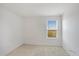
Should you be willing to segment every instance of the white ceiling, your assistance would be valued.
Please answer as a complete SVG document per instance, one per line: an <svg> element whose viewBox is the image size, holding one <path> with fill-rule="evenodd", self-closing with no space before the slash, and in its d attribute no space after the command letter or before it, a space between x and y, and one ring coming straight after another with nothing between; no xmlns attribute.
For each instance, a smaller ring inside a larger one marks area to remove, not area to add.
<svg viewBox="0 0 79 59"><path fill-rule="evenodd" d="M73 10L73 8L74 10L76 6L78 9L79 4L74 3L76 4L71 3L73 4L69 3L71 4L65 3L5 3L7 4L3 4L5 8L19 15L24 16L46 16L59 15L65 13L69 11L69 12Z"/></svg>

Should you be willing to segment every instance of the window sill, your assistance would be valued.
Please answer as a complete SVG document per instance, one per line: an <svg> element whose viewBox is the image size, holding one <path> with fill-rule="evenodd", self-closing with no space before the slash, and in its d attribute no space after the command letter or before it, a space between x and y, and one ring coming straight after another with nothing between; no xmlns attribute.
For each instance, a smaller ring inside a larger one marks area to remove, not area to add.
<svg viewBox="0 0 79 59"><path fill-rule="evenodd" d="M58 39L56 37L54 38L49 37L46 39Z"/></svg>

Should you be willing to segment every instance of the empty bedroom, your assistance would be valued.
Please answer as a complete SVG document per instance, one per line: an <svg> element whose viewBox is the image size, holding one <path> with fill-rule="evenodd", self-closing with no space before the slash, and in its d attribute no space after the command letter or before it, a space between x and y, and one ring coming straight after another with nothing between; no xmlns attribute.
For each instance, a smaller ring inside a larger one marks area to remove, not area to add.
<svg viewBox="0 0 79 59"><path fill-rule="evenodd" d="M79 23L79 3L0 3L0 56L79 56L79 25L78 27Z"/></svg>

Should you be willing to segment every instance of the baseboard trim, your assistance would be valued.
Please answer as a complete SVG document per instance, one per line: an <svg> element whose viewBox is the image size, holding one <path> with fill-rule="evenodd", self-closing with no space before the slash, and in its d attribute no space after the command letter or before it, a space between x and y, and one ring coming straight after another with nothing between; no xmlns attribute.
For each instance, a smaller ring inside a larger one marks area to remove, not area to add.
<svg viewBox="0 0 79 59"><path fill-rule="evenodd" d="M5 56L7 56L13 51L22 45L23 45L23 43L21 44L16 45L13 49L6 53Z"/></svg>
<svg viewBox="0 0 79 59"><path fill-rule="evenodd" d="M53 45L44 45L40 44L42 45L38 44L28 44L24 43L24 45L29 45L40 46L53 46L54 48L54 46L58 47L62 47L63 46Z"/></svg>
<svg viewBox="0 0 79 59"><path fill-rule="evenodd" d="M66 52L71 56L76 56L74 51L67 49L64 47L63 47Z"/></svg>

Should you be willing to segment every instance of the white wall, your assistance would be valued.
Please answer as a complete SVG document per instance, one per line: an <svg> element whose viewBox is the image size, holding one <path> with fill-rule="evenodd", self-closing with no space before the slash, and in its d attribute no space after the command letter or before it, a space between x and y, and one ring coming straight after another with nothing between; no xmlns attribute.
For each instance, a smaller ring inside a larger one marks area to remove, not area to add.
<svg viewBox="0 0 79 59"><path fill-rule="evenodd" d="M23 29L22 27L23 27L22 23L23 25L23 22L21 18L13 13L9 12L10 11L3 9L5 8L0 8L0 55L5 55L10 52L17 47L22 44L23 44L23 38L22 40L23 36L22 38L23 35L23 31L22 33Z"/></svg>
<svg viewBox="0 0 79 59"><path fill-rule="evenodd" d="M44 16L45 17L41 16L43 17L39 16L33 16L35 17L31 16L33 17L26 17L24 21L25 23L25 42L24 40L25 44L41 45L52 45L61 46L62 42L62 38L61 35L62 37L61 30L62 32L61 27L62 24L61 23L62 20L60 16L55 17L57 16L54 17L50 17L46 16L48 17ZM46 30L47 26L47 22L46 24L47 19L51 19L49 18L53 19L57 19L59 22L59 27L58 32L60 33L58 37L56 38L58 39L47 39L47 36L46 38L47 34L46 35L47 31L47 28Z"/></svg>
<svg viewBox="0 0 79 59"><path fill-rule="evenodd" d="M79 55L79 7L77 6L73 6L73 8L70 8L72 9L68 12L65 12L63 18L63 46L66 51L71 55Z"/></svg>

